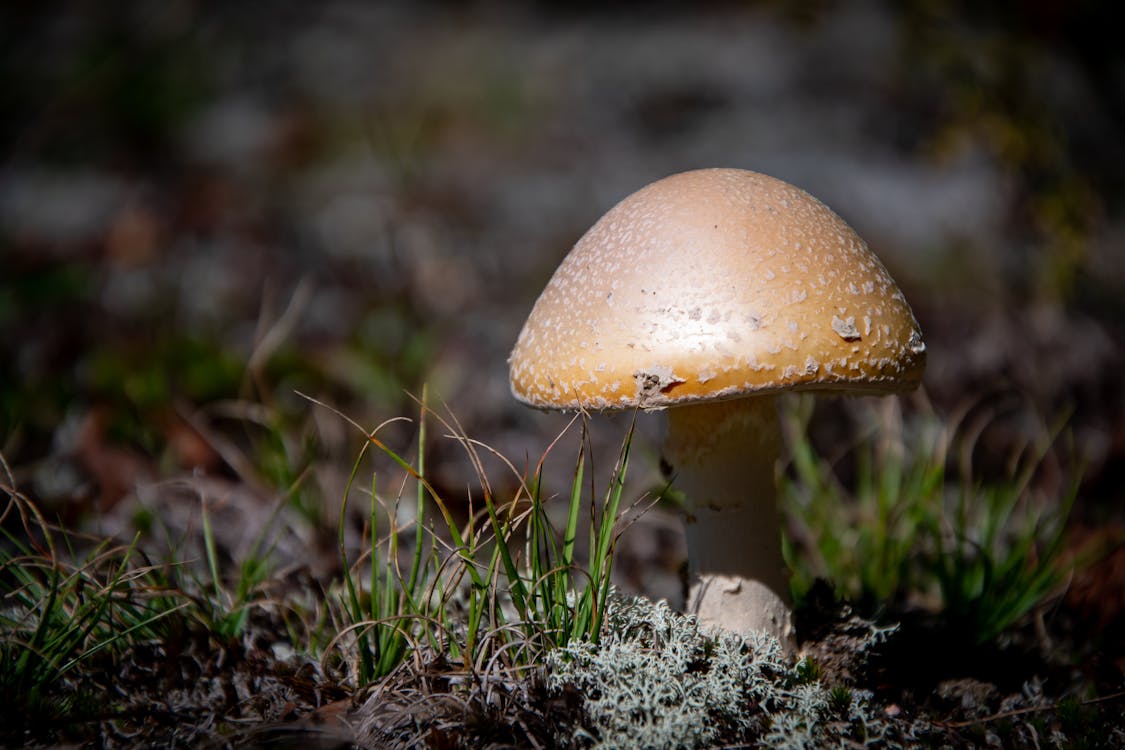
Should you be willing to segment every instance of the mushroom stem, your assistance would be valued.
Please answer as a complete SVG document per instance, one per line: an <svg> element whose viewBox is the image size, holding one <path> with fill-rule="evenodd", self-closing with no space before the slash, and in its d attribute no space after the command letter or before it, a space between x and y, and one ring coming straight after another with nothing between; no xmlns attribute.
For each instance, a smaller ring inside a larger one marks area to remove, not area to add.
<svg viewBox="0 0 1125 750"><path fill-rule="evenodd" d="M780 523L776 500L775 469L782 442L775 401L771 395L681 406L669 409L665 456L675 470L675 486L686 495L685 520L689 557L690 585L687 610L697 615L702 623L744 634L762 630L778 638L790 653L795 647L787 573L781 550Z"/></svg>

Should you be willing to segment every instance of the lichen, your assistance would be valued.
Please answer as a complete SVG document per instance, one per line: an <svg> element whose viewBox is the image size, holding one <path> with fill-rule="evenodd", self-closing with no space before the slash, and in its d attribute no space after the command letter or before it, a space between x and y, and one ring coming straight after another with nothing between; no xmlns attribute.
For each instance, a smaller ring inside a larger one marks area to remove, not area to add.
<svg viewBox="0 0 1125 750"><path fill-rule="evenodd" d="M613 597L607 605L607 628L600 643L580 642L550 655L547 666L548 688L557 692L572 691L582 695L586 721L568 737L557 738L562 747L692 749L735 743L791 750L853 744L893 747L886 720L869 709L869 694L859 690L836 693L809 676L802 663L786 657L776 639L766 635L744 637L702 628L695 617L674 613L666 603Z"/></svg>

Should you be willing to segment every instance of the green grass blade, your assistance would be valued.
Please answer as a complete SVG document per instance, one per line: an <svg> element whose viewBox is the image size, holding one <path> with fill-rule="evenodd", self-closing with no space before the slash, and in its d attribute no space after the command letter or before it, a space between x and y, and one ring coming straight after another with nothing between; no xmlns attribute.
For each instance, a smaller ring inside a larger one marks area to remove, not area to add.
<svg viewBox="0 0 1125 750"><path fill-rule="evenodd" d="M576 465L569 503L567 521L565 529L562 556L562 565L568 568L574 564L574 555L581 504L581 495L585 463L584 449L580 449Z"/></svg>

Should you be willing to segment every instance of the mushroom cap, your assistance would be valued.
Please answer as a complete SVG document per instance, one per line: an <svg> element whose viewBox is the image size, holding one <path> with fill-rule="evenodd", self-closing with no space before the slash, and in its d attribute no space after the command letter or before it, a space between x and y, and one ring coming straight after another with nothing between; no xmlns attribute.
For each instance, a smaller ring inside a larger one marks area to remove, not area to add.
<svg viewBox="0 0 1125 750"><path fill-rule="evenodd" d="M662 407L797 389L875 393L913 389L920 382L925 364L925 347L920 329L904 297L878 258L840 217L806 192L775 178L742 169L706 169L677 174L648 185L619 202L582 237L560 265L535 304L510 357L510 384L516 399L540 408L601 410Z"/></svg>

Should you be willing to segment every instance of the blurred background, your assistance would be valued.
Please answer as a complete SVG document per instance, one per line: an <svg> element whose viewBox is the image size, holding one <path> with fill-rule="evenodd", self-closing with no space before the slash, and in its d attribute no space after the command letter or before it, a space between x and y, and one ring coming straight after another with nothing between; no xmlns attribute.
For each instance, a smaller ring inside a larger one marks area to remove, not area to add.
<svg viewBox="0 0 1125 750"><path fill-rule="evenodd" d="M160 483L176 477L207 478L221 497L293 495L306 516L332 520L359 440L345 421L299 394L331 404L366 428L418 410L409 393L447 404L466 432L522 465L536 459L567 419L519 407L508 394L506 358L527 313L555 267L583 231L620 198L669 173L705 166L746 167L790 181L827 202L865 237L903 289L927 336L929 363L922 402L941 415L988 409L977 461L1001 472L1013 447L1059 421L1084 472L1075 525L1120 523L1125 499L1125 257L1125 57L1105 2L906 0L902 2L443 2L76 2L6 3L0 13L0 446L15 483L55 517L116 531L146 525L145 513L176 496ZM435 438L429 463L439 485L472 497L459 447ZM679 530L671 512L647 520L657 542L638 556L675 556ZM657 481L655 428L643 419L641 483ZM839 434L841 410L828 404L813 419L814 434ZM623 424L618 418L594 441L612 457ZM559 460L563 481L573 467L573 451ZM636 586L671 590L671 578Z"/></svg>

